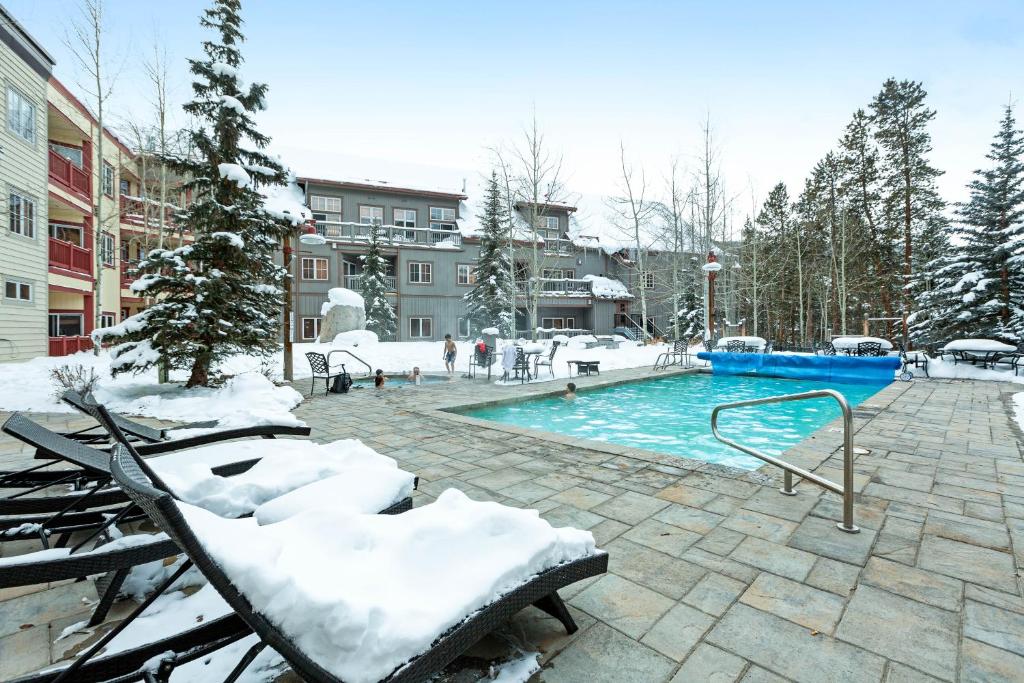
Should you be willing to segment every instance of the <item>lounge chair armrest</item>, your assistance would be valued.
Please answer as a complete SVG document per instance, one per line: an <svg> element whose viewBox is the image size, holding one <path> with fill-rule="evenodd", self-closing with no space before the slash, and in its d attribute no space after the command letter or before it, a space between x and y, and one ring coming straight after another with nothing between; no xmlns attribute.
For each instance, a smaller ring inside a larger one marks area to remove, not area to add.
<svg viewBox="0 0 1024 683"><path fill-rule="evenodd" d="M260 426L230 429L177 439L173 439L151 444L142 444L135 446L137 451L142 455L148 455L171 452L210 444L222 441L253 437L272 438L278 436L309 436L311 429L307 427L265 425Z"/></svg>

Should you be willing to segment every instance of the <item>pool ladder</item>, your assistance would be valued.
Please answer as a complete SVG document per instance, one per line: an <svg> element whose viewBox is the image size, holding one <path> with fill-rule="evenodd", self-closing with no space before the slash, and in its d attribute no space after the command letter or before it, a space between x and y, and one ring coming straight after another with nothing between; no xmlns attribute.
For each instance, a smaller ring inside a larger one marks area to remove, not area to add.
<svg viewBox="0 0 1024 683"><path fill-rule="evenodd" d="M836 524L839 529L848 533L859 533L859 528L853 524L853 515L854 492L852 411L847 401L838 391L825 389L728 403L719 405L714 408L711 417L712 432L716 439L725 444L784 470L784 483L780 493L790 496L797 495L793 488L793 474L843 496L843 521ZM718 430L718 416L721 411L737 408L805 400L830 397L837 401L841 409L843 417L843 477L844 481L842 486L813 473L725 437Z"/></svg>
<svg viewBox="0 0 1024 683"><path fill-rule="evenodd" d="M367 377L371 376L373 373L373 369L371 365L361 358L349 351L344 349L337 349L329 352L327 356L327 362L330 363L330 356L336 353L349 355L350 356L364 365L367 369Z"/></svg>

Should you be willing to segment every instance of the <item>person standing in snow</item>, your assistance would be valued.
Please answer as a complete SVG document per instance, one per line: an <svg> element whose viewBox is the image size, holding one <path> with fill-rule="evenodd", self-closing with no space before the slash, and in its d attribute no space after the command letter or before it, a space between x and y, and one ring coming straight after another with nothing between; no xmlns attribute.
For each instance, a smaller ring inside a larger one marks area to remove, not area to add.
<svg viewBox="0 0 1024 683"><path fill-rule="evenodd" d="M457 353L457 347L450 334L446 334L444 343L443 356L445 363L446 370L450 374L454 373L455 369L455 361Z"/></svg>

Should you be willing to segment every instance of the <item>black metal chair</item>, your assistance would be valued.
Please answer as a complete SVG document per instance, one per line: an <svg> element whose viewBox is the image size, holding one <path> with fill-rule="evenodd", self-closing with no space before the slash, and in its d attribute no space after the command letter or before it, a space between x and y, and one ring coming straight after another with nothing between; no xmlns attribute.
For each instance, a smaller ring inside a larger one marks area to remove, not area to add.
<svg viewBox="0 0 1024 683"><path fill-rule="evenodd" d="M746 349L746 343L742 340L729 340L726 344L726 351L730 353L744 353Z"/></svg>
<svg viewBox="0 0 1024 683"><path fill-rule="evenodd" d="M929 377L928 370L929 357L925 351L912 351L908 352L902 342L897 342L897 347L902 364L901 371L901 377L905 376L908 380L913 378L913 373L910 369L911 367L915 369L919 368L923 370L925 377Z"/></svg>
<svg viewBox="0 0 1024 683"><path fill-rule="evenodd" d="M312 372L310 397L312 396L316 379L325 379L325 396L329 393L332 380L337 377L341 377L347 374L344 364L341 364L340 371L336 369L332 370L329 359L330 353L326 355L316 352L307 352L305 355L310 365Z"/></svg>
<svg viewBox="0 0 1024 683"><path fill-rule="evenodd" d="M876 357L884 355L881 343L877 342L858 342L855 355L863 357Z"/></svg>
<svg viewBox="0 0 1024 683"><path fill-rule="evenodd" d="M652 369L655 370L663 370L670 366L679 365L684 365L688 368L690 359L687 341L680 339L673 342L672 349L659 355Z"/></svg>
<svg viewBox="0 0 1024 683"><path fill-rule="evenodd" d="M535 378L539 377L539 369L542 367L547 367L553 379L554 378L553 359L561 342L557 340L553 340L549 354L545 358L540 355L535 357L533 375Z"/></svg>
<svg viewBox="0 0 1024 683"><path fill-rule="evenodd" d="M470 357L467 374L471 379L476 377L477 368L486 368L488 381L491 377L491 368L495 360L494 349L486 344L482 350L475 347L473 353Z"/></svg>
<svg viewBox="0 0 1024 683"><path fill-rule="evenodd" d="M833 356L837 355L836 350L832 342L828 341L829 342L825 342L821 349L821 355L828 356Z"/></svg>
<svg viewBox="0 0 1024 683"><path fill-rule="evenodd" d="M529 362L522 347L516 347L516 358L513 367L514 378L519 378L522 383L532 379L531 370Z"/></svg>
<svg viewBox="0 0 1024 683"><path fill-rule="evenodd" d="M114 477L135 503L142 507L157 526L175 540L188 556L185 568L194 564L235 613L259 638L259 642L250 649L235 668L235 673L240 673L264 647L270 646L285 659L300 679L316 683L341 683L339 679L308 655L292 634L288 634L264 616L201 542L182 514L174 498L145 474L144 463L117 445L111 458ZM598 553L588 557L563 563L542 571L526 583L512 589L485 607L467 615L455 626L441 631L430 646L384 679L390 683L410 683L427 679L521 609L533 605L559 620L570 634L577 630L576 624L557 593L559 589L588 577L600 575L607 570L608 554ZM82 670L90 658L110 641L112 637L104 636L74 663ZM172 650L159 663L159 671L168 676L179 662L177 654ZM305 627L314 632L319 625L313 621ZM452 572L460 572L460 567L452 566Z"/></svg>

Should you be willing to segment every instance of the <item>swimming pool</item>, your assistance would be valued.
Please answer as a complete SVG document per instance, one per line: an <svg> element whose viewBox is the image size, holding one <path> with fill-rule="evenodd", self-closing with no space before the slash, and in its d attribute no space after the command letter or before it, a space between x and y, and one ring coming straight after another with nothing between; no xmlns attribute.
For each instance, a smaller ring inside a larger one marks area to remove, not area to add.
<svg viewBox="0 0 1024 683"><path fill-rule="evenodd" d="M576 437L653 450L689 458L751 470L765 463L716 441L710 430L710 415L714 406L728 402L828 388L839 391L853 407L879 391L885 384L842 384L831 382L705 374L680 375L614 386L581 392L573 402L557 397L538 398L510 404L458 410L463 415L524 427L546 430ZM831 398L730 410L720 414L719 427L723 434L771 455L778 455L840 415L839 407Z"/></svg>
<svg viewBox="0 0 1024 683"><path fill-rule="evenodd" d="M407 375L404 373L396 373L394 374L384 374L387 378L385 385L385 389L400 388L409 388L429 384L443 384L452 380L449 376L421 374L421 380L420 385L411 382L406 379ZM373 387L375 378L371 377L361 377L353 380L353 387Z"/></svg>

